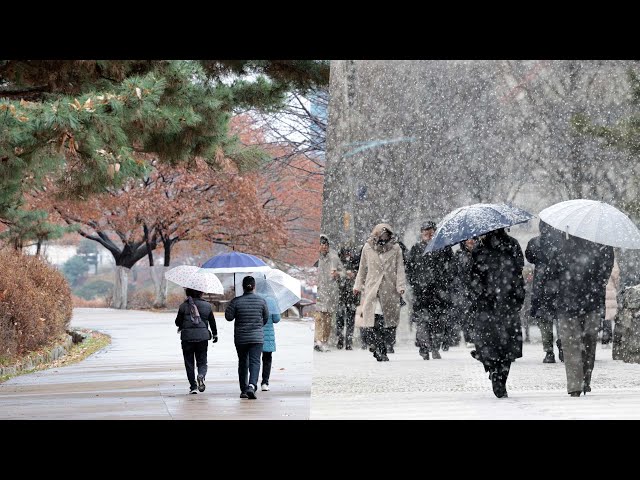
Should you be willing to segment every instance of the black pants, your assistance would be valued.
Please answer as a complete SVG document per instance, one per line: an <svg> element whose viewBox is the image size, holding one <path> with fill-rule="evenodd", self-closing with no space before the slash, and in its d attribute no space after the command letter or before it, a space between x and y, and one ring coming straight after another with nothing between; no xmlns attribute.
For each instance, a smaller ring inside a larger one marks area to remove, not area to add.
<svg viewBox="0 0 640 480"><path fill-rule="evenodd" d="M372 343L375 348L374 355L377 353L378 356L386 355L387 351L387 342L386 344L387 336L387 330L384 326L384 317L381 315L375 314L374 319L374 326L372 332Z"/></svg>
<svg viewBox="0 0 640 480"><path fill-rule="evenodd" d="M269 385L269 381L272 365L272 352L262 352L262 379L261 384Z"/></svg>
<svg viewBox="0 0 640 480"><path fill-rule="evenodd" d="M247 344L235 344L236 349L239 361L238 368L239 384L241 392L245 392L249 384L253 385L256 389L260 370L260 358L262 351L263 343L249 343Z"/></svg>
<svg viewBox="0 0 640 480"><path fill-rule="evenodd" d="M396 333L397 327L385 327L385 342L388 349L393 347L396 343L396 339L397 335Z"/></svg>
<svg viewBox="0 0 640 480"><path fill-rule="evenodd" d="M344 329L346 323L346 345L351 345L353 338L355 322L355 306L350 305L347 306L343 305L339 307L336 317L336 330L337 340L339 344L343 344L345 340Z"/></svg>
<svg viewBox="0 0 640 480"><path fill-rule="evenodd" d="M420 354L424 354L439 350L443 340L444 320L444 315L430 312L424 308L420 310L414 310L413 315L413 319L416 324L416 342L419 348Z"/></svg>
<svg viewBox="0 0 640 480"><path fill-rule="evenodd" d="M371 345L373 345L373 338L372 340L373 334L373 328L371 327L360 327L360 332L362 347L363 349L370 346Z"/></svg>
<svg viewBox="0 0 640 480"><path fill-rule="evenodd" d="M208 341L193 342L181 342L185 367L189 383L191 389L196 389L197 385L194 371L197 364L198 374L206 378L207 370L207 359Z"/></svg>

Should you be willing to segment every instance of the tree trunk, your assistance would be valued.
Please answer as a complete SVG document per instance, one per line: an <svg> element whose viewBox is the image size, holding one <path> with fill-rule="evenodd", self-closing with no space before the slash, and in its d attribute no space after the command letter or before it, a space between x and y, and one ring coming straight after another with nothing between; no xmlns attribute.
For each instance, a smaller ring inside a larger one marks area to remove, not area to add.
<svg viewBox="0 0 640 480"><path fill-rule="evenodd" d="M154 306L156 308L165 308L167 299L167 281L164 274L168 269L168 267L162 266L154 266L150 268L151 277L153 282L155 295Z"/></svg>
<svg viewBox="0 0 640 480"><path fill-rule="evenodd" d="M121 309L127 309L127 299L128 277L130 269L122 266L116 266L114 288L112 302L112 308Z"/></svg>
<svg viewBox="0 0 640 480"><path fill-rule="evenodd" d="M37 242L36 256L39 256L40 254L42 242L40 239Z"/></svg>

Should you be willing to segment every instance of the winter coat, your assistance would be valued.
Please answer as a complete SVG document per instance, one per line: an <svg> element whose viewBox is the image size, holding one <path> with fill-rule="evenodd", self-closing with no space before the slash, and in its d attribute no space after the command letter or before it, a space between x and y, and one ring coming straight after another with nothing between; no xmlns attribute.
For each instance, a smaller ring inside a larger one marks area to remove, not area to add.
<svg viewBox="0 0 640 480"><path fill-rule="evenodd" d="M225 317L227 321L233 321L235 318L234 333L234 344L260 343L264 343L264 337L263 326L269 321L269 310L265 300L253 292L246 292L241 296L233 298L227 306L225 310Z"/></svg>
<svg viewBox="0 0 640 480"><path fill-rule="evenodd" d="M345 247L340 251L339 255L342 265L342 269L339 277L337 281L339 290L339 307L354 310L358 304L359 300L358 296L354 295L353 290L355 283L355 276L357 275L360 258L360 253L357 249ZM354 278L349 278L346 274L350 271Z"/></svg>
<svg viewBox="0 0 640 480"><path fill-rule="evenodd" d="M332 248L327 254L321 254L318 263L317 290L316 311L323 312L334 313L337 309L338 305L339 293L337 280L333 278L331 274L332 270L336 270L338 273L342 273L342 265L337 254Z"/></svg>
<svg viewBox="0 0 640 480"><path fill-rule="evenodd" d="M559 250L549 261L549 276L558 282L557 312L568 316L583 315L590 312L598 311L604 317L606 286L612 271L614 256L613 247L602 245L569 235L568 239L563 237Z"/></svg>
<svg viewBox="0 0 640 480"><path fill-rule="evenodd" d="M617 313L618 309L617 295L620 287L620 270L617 262L614 258L614 262L609 280L606 287L606 296L605 307L606 311L605 315L605 319L610 321L614 319Z"/></svg>
<svg viewBox="0 0 640 480"><path fill-rule="evenodd" d="M525 292L523 274L524 258L519 242L502 231L492 232L473 250L472 259L473 290L477 300L477 314L474 319L474 342L481 361L513 360L522 356L522 332L519 312L524 302Z"/></svg>
<svg viewBox="0 0 640 480"><path fill-rule="evenodd" d="M472 273L472 252L467 251L462 248L454 253L454 259L452 271L451 297L452 305L456 310L458 315L465 315L475 311L475 299L472 282L473 278Z"/></svg>
<svg viewBox="0 0 640 480"><path fill-rule="evenodd" d="M425 309L434 314L441 315L451 308L452 304L451 292L455 259L451 247L432 252L424 253L427 243L419 242L411 247L407 262L407 274L409 282L413 290L414 298L413 311Z"/></svg>
<svg viewBox="0 0 640 480"><path fill-rule="evenodd" d="M260 294L256 294L265 299L269 312L269 318L263 329L264 335L263 352L276 352L276 343L274 327L273 325L281 320L281 316L278 312L278 307L274 298L268 295Z"/></svg>
<svg viewBox="0 0 640 480"><path fill-rule="evenodd" d="M194 324L191 319L189 302L186 300L179 306L177 316L175 320L175 324L178 328L181 334L181 340L187 342L193 342L206 341L210 339L209 334L209 327L213 336L217 336L217 330L216 323L211 305L206 301L200 298L193 298L194 302L197 308L201 318L201 322Z"/></svg>
<svg viewBox="0 0 640 480"><path fill-rule="evenodd" d="M406 291L406 282L403 257L401 248L392 240L382 249L375 246L381 228L391 229L387 224L379 224L374 228L372 235L363 248L354 288L360 292L363 315L363 327L374 327L374 316L377 296L379 297L384 319L384 327L395 327L399 324L401 291Z"/></svg>
<svg viewBox="0 0 640 480"><path fill-rule="evenodd" d="M551 231L550 228L543 228L541 235L534 237L529 241L525 251L525 256L527 260L535 266L532 289L530 316L537 318L552 318L556 316L556 302L558 285L555 279L550 278L548 264L550 259L556 252L559 247L561 238L558 236L560 232Z"/></svg>

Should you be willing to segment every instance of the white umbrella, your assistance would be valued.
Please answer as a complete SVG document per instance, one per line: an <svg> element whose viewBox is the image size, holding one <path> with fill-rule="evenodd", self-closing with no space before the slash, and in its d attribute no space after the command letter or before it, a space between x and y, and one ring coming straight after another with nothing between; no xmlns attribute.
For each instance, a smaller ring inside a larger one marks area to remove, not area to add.
<svg viewBox="0 0 640 480"><path fill-rule="evenodd" d="M256 283L256 292L261 294L268 295L274 298L279 308L279 313L285 312L289 308L301 300L301 282L293 277L278 269L270 269L272 270L255 275Z"/></svg>
<svg viewBox="0 0 640 480"><path fill-rule="evenodd" d="M541 220L555 228L571 235L597 243L616 247L632 249L640 249L640 231L629 218L629 217L615 207L600 201L581 199L575 199L555 204L541 211L538 216Z"/></svg>
<svg viewBox="0 0 640 480"><path fill-rule="evenodd" d="M188 288L206 293L222 294L224 292L222 284L216 275L208 269L203 269L196 266L178 266L166 272L165 277L166 279L183 287Z"/></svg>

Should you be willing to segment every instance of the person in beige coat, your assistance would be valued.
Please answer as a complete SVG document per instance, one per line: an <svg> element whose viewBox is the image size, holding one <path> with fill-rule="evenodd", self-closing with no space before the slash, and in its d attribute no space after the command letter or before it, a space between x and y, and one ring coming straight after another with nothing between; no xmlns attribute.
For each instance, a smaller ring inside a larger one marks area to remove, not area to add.
<svg viewBox="0 0 640 480"><path fill-rule="evenodd" d="M353 291L356 295L361 293L360 307L356 320L357 325L363 327L373 327L373 355L379 361L388 361L386 343L387 329L398 326L400 314L400 300L406 289L406 280L402 250L393 238L393 232L390 224L382 223L375 226L369 238L363 248Z"/></svg>
<svg viewBox="0 0 640 480"><path fill-rule="evenodd" d="M339 294L338 285L337 281L342 271L342 264L336 252L330 248L329 238L325 235L321 233L320 238L318 269L318 294L315 315L315 334L314 351L325 352L329 351L327 345L331 331L332 319L338 308Z"/></svg>

